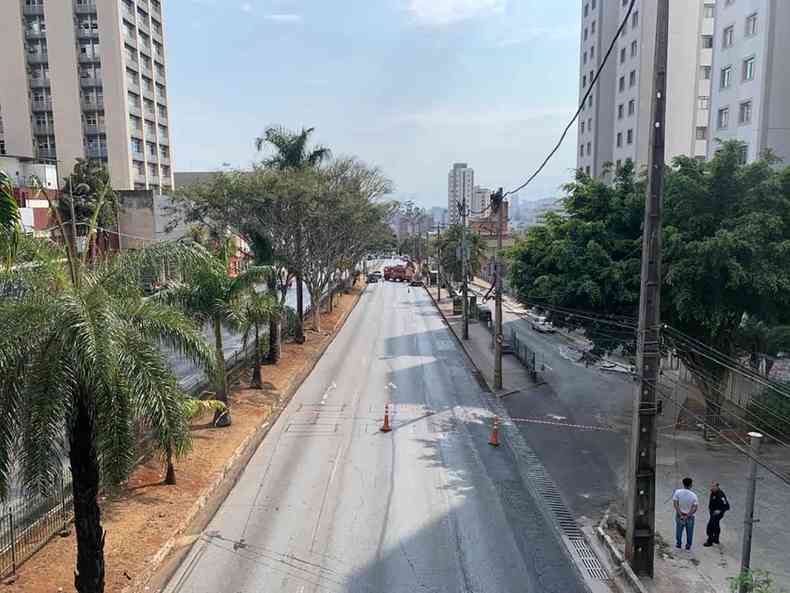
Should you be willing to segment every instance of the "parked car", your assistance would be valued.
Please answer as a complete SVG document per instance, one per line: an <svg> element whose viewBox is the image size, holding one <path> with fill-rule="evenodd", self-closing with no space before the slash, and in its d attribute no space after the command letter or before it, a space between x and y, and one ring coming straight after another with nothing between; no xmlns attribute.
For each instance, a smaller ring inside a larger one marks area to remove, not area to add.
<svg viewBox="0 0 790 593"><path fill-rule="evenodd" d="M423 281L419 279L412 279L410 283L411 286L415 286L420 287L418 286L423 286Z"/></svg>
<svg viewBox="0 0 790 593"><path fill-rule="evenodd" d="M376 270L372 272L371 275L375 276L379 279L383 278L382 277L382 273L380 270Z"/></svg>
<svg viewBox="0 0 790 593"><path fill-rule="evenodd" d="M531 323L532 329L540 333L555 333L556 330L552 324L543 316L538 316L533 319Z"/></svg>
<svg viewBox="0 0 790 593"><path fill-rule="evenodd" d="M376 283L379 282L379 278L377 275L373 274L369 274L367 277L367 282L368 284L372 283Z"/></svg>

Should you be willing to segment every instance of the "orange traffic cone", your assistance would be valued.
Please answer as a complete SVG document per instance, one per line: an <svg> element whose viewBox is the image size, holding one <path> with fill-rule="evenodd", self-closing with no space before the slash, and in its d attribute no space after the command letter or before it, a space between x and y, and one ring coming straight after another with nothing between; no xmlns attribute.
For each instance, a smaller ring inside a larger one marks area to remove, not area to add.
<svg viewBox="0 0 790 593"><path fill-rule="evenodd" d="M492 446L497 447L500 445L499 440L499 420L498 416L494 417L492 432L489 440L488 444Z"/></svg>
<svg viewBox="0 0 790 593"><path fill-rule="evenodd" d="M389 415L389 405L388 402L385 406L385 413L384 417L383 424L380 429L381 432L387 433L391 431Z"/></svg>

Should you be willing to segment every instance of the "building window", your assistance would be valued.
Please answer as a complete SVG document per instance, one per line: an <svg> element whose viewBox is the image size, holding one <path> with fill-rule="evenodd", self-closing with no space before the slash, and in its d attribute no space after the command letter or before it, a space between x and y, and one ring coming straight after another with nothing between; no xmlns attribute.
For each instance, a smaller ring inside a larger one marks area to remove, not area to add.
<svg viewBox="0 0 790 593"><path fill-rule="evenodd" d="M584 144L581 144L580 147L580 156L583 157L585 153L584 151L585 149Z"/></svg>
<svg viewBox="0 0 790 593"><path fill-rule="evenodd" d="M583 64L585 64L586 66L587 60L587 53L585 50L583 53Z"/></svg>
<svg viewBox="0 0 790 593"><path fill-rule="evenodd" d="M582 82L582 86L583 88L586 87L587 83L587 80L586 75L583 75Z"/></svg>
<svg viewBox="0 0 790 593"><path fill-rule="evenodd" d="M701 66L700 73L700 75L701 79L706 80L710 80L711 78L711 70L712 70L711 66Z"/></svg>
<svg viewBox="0 0 790 593"><path fill-rule="evenodd" d="M713 37L710 35L703 35L701 39L702 39L702 48L705 49L711 49L713 46Z"/></svg>
<svg viewBox="0 0 790 593"><path fill-rule="evenodd" d="M638 43L635 39L631 44L631 58L636 57L638 49Z"/></svg>
<svg viewBox="0 0 790 593"><path fill-rule="evenodd" d="M738 150L739 162L740 165L745 165L748 161L748 145L741 145Z"/></svg>
<svg viewBox="0 0 790 593"><path fill-rule="evenodd" d="M704 18L714 18L715 16L715 5L711 4L706 4L704 7Z"/></svg>
<svg viewBox="0 0 790 593"><path fill-rule="evenodd" d="M586 27L583 32L583 37L585 41L588 39L588 30Z"/></svg>
<svg viewBox="0 0 790 593"><path fill-rule="evenodd" d="M629 87L631 87L635 86L636 82L636 71L632 70L629 75Z"/></svg>
<svg viewBox="0 0 790 593"><path fill-rule="evenodd" d="M745 36L749 37L756 35L757 31L757 13L753 13L746 17L745 26Z"/></svg>
<svg viewBox="0 0 790 593"><path fill-rule="evenodd" d="M696 129L696 139L699 140L706 140L707 138L707 127L703 126L698 126Z"/></svg>
<svg viewBox="0 0 790 593"><path fill-rule="evenodd" d="M740 103L739 110L739 123L745 125L750 124L752 120L752 101L745 101Z"/></svg>
<svg viewBox="0 0 790 593"><path fill-rule="evenodd" d="M590 58L593 59L594 59L595 55L595 48L594 46L590 48Z"/></svg>
<svg viewBox="0 0 790 593"><path fill-rule="evenodd" d="M634 115L635 111L635 101L636 100L632 99L629 101L628 108L628 114L629 116Z"/></svg>
<svg viewBox="0 0 790 593"><path fill-rule="evenodd" d="M590 156L591 154L591 142L588 142L587 145L587 155Z"/></svg>
<svg viewBox="0 0 790 593"><path fill-rule="evenodd" d="M731 87L732 77L732 66L727 66L721 69L720 86L721 89L725 89Z"/></svg>
<svg viewBox="0 0 790 593"><path fill-rule="evenodd" d="M143 150L143 145L142 140L136 138L132 138L130 143L131 151L134 153L142 154Z"/></svg>
<svg viewBox="0 0 790 593"><path fill-rule="evenodd" d="M717 125L718 129L727 129L729 124L729 107L724 107L719 109L717 119Z"/></svg>
<svg viewBox="0 0 790 593"><path fill-rule="evenodd" d="M596 21L593 20L591 24L591 34L595 34L596 30Z"/></svg>
<svg viewBox="0 0 790 593"><path fill-rule="evenodd" d="M756 59L752 56L753 57L746 58L743 62L742 76L744 81L749 81L754 80L755 70L755 63Z"/></svg>
<svg viewBox="0 0 790 593"><path fill-rule="evenodd" d="M592 107L593 103L593 97L591 94L588 98L588 107Z"/></svg>
<svg viewBox="0 0 790 593"><path fill-rule="evenodd" d="M636 28L638 26L639 22L639 13L638 11L634 11L632 15L632 28Z"/></svg>
<svg viewBox="0 0 790 593"><path fill-rule="evenodd" d="M591 116L588 120L587 125L588 131L592 132L592 120Z"/></svg>
<svg viewBox="0 0 790 593"><path fill-rule="evenodd" d="M581 135L585 133L585 121L581 121L580 126Z"/></svg>
<svg viewBox="0 0 790 593"><path fill-rule="evenodd" d="M710 103L710 97L706 96L699 96L698 99L698 109L705 110L709 109Z"/></svg>
<svg viewBox="0 0 790 593"><path fill-rule="evenodd" d="M620 169L622 169L622 159L617 159L616 164L616 168L619 172Z"/></svg>
<svg viewBox="0 0 790 593"><path fill-rule="evenodd" d="M584 17L590 16L589 15L589 4L585 4L584 9Z"/></svg>
<svg viewBox="0 0 790 593"><path fill-rule="evenodd" d="M624 105L619 103L617 111L618 113L618 119L623 119L624 115Z"/></svg>
<svg viewBox="0 0 790 593"><path fill-rule="evenodd" d="M623 47L620 52L620 62L623 63L625 62L626 58L626 49L627 48Z"/></svg>
<svg viewBox="0 0 790 593"><path fill-rule="evenodd" d="M592 4L591 5L593 10L597 9L596 8L597 0L592 0Z"/></svg>
<svg viewBox="0 0 790 593"><path fill-rule="evenodd" d="M722 48L729 48L733 46L734 40L734 26L732 25L727 27L723 30L722 43Z"/></svg>
<svg viewBox="0 0 790 593"><path fill-rule="evenodd" d="M588 164L585 169L586 175L588 175L589 176L591 172L590 166Z"/></svg>
<svg viewBox="0 0 790 593"><path fill-rule="evenodd" d="M621 76L619 80L619 91L621 92L625 90L625 77L623 76Z"/></svg>
<svg viewBox="0 0 790 593"><path fill-rule="evenodd" d="M618 132L616 138L616 146L618 147L622 147L622 132Z"/></svg>
<svg viewBox="0 0 790 593"><path fill-rule="evenodd" d="M633 138L634 134L633 133L633 129L629 129L628 131L627 129L627 134L626 141L628 145L634 144L633 143Z"/></svg>

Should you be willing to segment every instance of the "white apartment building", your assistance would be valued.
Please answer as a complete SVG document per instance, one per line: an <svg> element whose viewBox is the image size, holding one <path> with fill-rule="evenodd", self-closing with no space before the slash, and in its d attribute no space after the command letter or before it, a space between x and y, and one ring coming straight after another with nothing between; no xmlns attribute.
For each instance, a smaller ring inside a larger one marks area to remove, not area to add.
<svg viewBox="0 0 790 593"><path fill-rule="evenodd" d="M470 217L474 219L485 218L490 214L487 211L490 201L491 190L487 188L483 188L478 186L474 186L473 190L471 203L469 205L470 213Z"/></svg>
<svg viewBox="0 0 790 593"><path fill-rule="evenodd" d="M708 148L709 158L716 151L719 140L739 139L746 143L743 158L745 162L757 159L765 149L772 149L786 164L790 162L790 68L782 60L790 57L790 3L786 0L719 0L717 7L713 64L713 90L711 100L711 142Z"/></svg>
<svg viewBox="0 0 790 593"><path fill-rule="evenodd" d="M120 190L143 189L167 189L173 187L164 33L161 0L1 0L0 5L0 52L3 62L0 72L0 108L2 115L2 148L6 153L57 163L60 182L70 172L77 158L99 159L108 165L113 186Z"/></svg>
<svg viewBox="0 0 790 593"><path fill-rule="evenodd" d="M607 162L620 166L629 158L641 169L647 164L651 123L652 93L656 22L656 3L638 0L606 65L595 89L585 105L579 119L578 166L592 176L601 177ZM667 93L666 158L683 155L706 158L707 148L715 0L670 0L670 20ZM582 4L582 48L580 76L580 94L584 95L598 66L627 13L631 0L585 0Z"/></svg>
<svg viewBox="0 0 790 593"><path fill-rule="evenodd" d="M471 206L474 193L474 170L469 167L467 163L454 163L448 175L448 221L451 225L461 223L461 218L458 204L463 204L465 199L468 210Z"/></svg>

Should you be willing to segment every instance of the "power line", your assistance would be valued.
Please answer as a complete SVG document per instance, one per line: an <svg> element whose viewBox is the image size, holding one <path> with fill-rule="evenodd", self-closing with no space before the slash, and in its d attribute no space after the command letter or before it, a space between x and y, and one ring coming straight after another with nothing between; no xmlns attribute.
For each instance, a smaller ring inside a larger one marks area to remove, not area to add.
<svg viewBox="0 0 790 593"><path fill-rule="evenodd" d="M559 140L556 145L535 172L520 186L503 194L506 196L519 192L532 182L542 171L554 155L559 149L568 133L582 111L609 58L615 47L618 40L626 26L636 4L636 0L631 0L629 7L604 57L583 98L579 107L570 121L565 128Z"/></svg>

